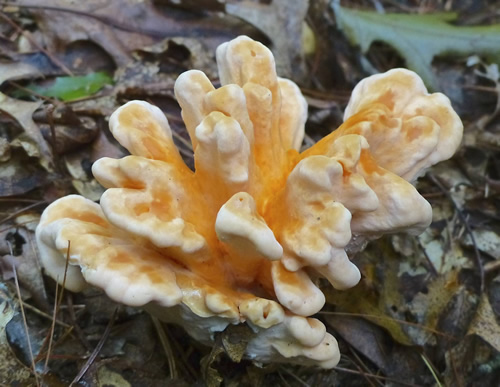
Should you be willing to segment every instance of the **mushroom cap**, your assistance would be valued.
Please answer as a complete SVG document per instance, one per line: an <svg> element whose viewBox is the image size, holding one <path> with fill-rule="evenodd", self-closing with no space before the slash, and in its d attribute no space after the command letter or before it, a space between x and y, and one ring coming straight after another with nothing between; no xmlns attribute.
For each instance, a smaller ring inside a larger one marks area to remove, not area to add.
<svg viewBox="0 0 500 387"><path fill-rule="evenodd" d="M353 238L373 237L392 232L421 233L431 221L432 209L410 182L430 165L451 156L460 142L462 127L447 98L439 94L429 95L416 74L400 69L368 78L356 87L346 112L346 123L309 149L299 154L308 107L296 84L277 77L272 54L264 45L241 36L217 48L217 58L222 86L216 90L203 72L191 70L179 76L174 88L194 150L195 170L191 171L181 159L165 115L156 107L142 101L130 101L115 111L109 119L111 133L132 154L121 159L102 158L93 164L93 175L107 189L98 204L75 195L64 197L47 206L36 232L41 260L48 274L61 283L68 254L67 288L77 292L89 284L102 289L115 301L143 308L166 321L181 323L195 339L209 343L215 334L231 324L247 323L254 333L246 349L246 357L262 362L281 361L331 368L339 361L338 345L319 320L311 318L326 302L315 278L324 276L336 289L348 289L360 281L360 272L344 251Z"/></svg>

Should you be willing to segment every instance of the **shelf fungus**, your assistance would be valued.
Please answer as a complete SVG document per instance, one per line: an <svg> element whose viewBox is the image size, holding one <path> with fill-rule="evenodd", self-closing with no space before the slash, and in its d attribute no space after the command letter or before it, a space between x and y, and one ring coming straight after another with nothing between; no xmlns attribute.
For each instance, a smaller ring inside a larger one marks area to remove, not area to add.
<svg viewBox="0 0 500 387"><path fill-rule="evenodd" d="M130 101L113 113L109 122L112 134L132 155L120 159L102 158L93 165L93 175L107 189L98 204L74 194L57 200L46 209L36 232L40 256L47 273L62 283L68 245L71 240L66 288L78 292L89 284L102 289L115 301L146 309L163 320L181 323L195 339L208 343L230 324L246 323L253 332L246 348L245 357L261 362L283 361L332 368L340 359L337 342L318 319L310 318L324 306L325 298L318 285L321 277L341 291L357 284L361 275L345 251L354 238L368 239L392 232L420 233L431 223L431 206L411 184L426 168L453 155L462 138L462 123L443 94L429 94L419 77L409 70L397 69L367 78L355 86L342 126L300 154L308 105L294 82L277 77L273 56L264 45L242 36L220 46L216 53L222 87L216 89L202 71L183 72L175 84L175 92L194 150L195 172L185 165L173 141L168 121L158 108L142 101Z"/></svg>

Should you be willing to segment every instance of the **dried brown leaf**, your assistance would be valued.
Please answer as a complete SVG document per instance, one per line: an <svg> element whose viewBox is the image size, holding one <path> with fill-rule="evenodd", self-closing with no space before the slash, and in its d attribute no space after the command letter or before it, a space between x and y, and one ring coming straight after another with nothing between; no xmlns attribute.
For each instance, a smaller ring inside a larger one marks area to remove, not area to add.
<svg viewBox="0 0 500 387"><path fill-rule="evenodd" d="M15 119L29 137L36 145L36 157L39 157L41 165L46 169L50 171L52 168L52 154L51 150L41 134L40 130L33 120L32 115L41 105L43 101L29 102L12 98L0 92L0 111L7 114ZM0 85L7 80L31 77L39 74L37 70L31 66L20 63L0 63Z"/></svg>
<svg viewBox="0 0 500 387"><path fill-rule="evenodd" d="M247 1L227 2L225 7L226 13L241 18L254 26L264 33L272 42L272 49L276 62L278 75L286 77L292 77L296 79L303 77L306 72L304 61L303 34L303 24L309 5L309 1L299 0L274 0L269 4L264 4L258 1L246 0Z"/></svg>
<svg viewBox="0 0 500 387"><path fill-rule="evenodd" d="M0 197L4 197L9 196L23 194L33 189L42 185L45 180L44 176L32 163L28 163L26 157L18 152L16 152L8 161L0 163Z"/></svg>
<svg viewBox="0 0 500 387"><path fill-rule="evenodd" d="M472 335L474 334L479 336L493 347L500 352L500 326L496 319L487 295L483 293L475 316L470 325L467 334Z"/></svg>
<svg viewBox="0 0 500 387"><path fill-rule="evenodd" d="M359 352L376 365L385 375L396 379L400 379L408 383L429 384L432 382L432 375L428 372L424 363L421 358L419 351L412 347L402 345L389 339L388 335L379 327L363 319L359 318L343 316L330 315L326 317L327 321L340 335L345 340Z"/></svg>
<svg viewBox="0 0 500 387"><path fill-rule="evenodd" d="M69 0L50 0L44 1L42 6L38 0L21 0L16 3L23 7L28 7L35 15L44 40L50 52L62 52L65 47L72 42L89 40L101 47L112 57L118 66L128 63L132 59L131 52L150 45L167 37L189 36L194 37L206 36L216 37L219 43L237 35L242 26L234 28L234 23L216 18L180 18L178 12L171 8L167 8L163 11L159 11L152 0L108 0L104 2L100 0L89 0L82 2L76 2Z"/></svg>

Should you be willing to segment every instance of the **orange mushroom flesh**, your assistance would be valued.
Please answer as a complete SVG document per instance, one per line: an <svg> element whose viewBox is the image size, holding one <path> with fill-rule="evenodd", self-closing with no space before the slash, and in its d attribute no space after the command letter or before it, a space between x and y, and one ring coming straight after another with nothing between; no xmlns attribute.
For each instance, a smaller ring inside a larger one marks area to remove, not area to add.
<svg viewBox="0 0 500 387"><path fill-rule="evenodd" d="M277 77L271 52L261 44L242 36L216 50L222 87L215 89L203 73L191 70L181 75L174 88L194 150L195 171L191 171L184 163L172 139L171 129L161 110L145 102L131 101L117 110L110 118L110 129L117 140L132 154L121 159L102 158L93 165L94 176L107 189L98 205L75 194L58 200L46 208L36 233L41 259L49 275L62 282L68 244L71 240L70 265L66 287L77 292L88 284L104 289L112 299L132 306L141 306L166 320L182 323L195 338L208 342L229 324L246 322L256 334L247 345L246 357L264 362L285 361L331 368L340 360L336 341L319 321L310 317L321 309L326 299L310 275L325 277L336 289L347 289L359 282L360 272L344 252L353 234L372 237L391 232L421 233L431 221L431 208L410 183L429 166L452 155L460 142L462 127L447 98L440 94L429 95L417 75L401 68L363 80L356 88L346 111L346 123L312 147L299 155L308 105L294 83Z"/></svg>

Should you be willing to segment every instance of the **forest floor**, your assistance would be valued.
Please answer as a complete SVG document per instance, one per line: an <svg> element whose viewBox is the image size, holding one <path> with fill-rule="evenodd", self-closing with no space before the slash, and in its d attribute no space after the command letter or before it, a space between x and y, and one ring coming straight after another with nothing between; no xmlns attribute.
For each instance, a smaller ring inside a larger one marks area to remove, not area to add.
<svg viewBox="0 0 500 387"><path fill-rule="evenodd" d="M269 386L498 386L500 379L500 101L500 75L499 71L500 15L494 1L449 0L445 1L381 0L342 1L258 0L238 1L196 0L91 0L76 2L69 0L22 0L0 3L0 385L93 386ZM247 35L266 44L274 52L279 75L296 81L309 104L305 148L341 125L343 113L354 85L366 76L396 67L409 67L422 75L430 89L447 94L464 124L464 143L453 158L432 168L415 183L420 193L432 204L434 215L432 224L421 236L389 235L372 242L352 259L362 272L362 281L353 289L340 293L325 284L326 306L317 316L338 340L342 355L339 365L330 371L283 364L260 365L246 360L232 362L219 342L212 348L198 344L179 327L160 323L141 310L116 304L95 288L80 293L62 292L51 278L44 275L38 257L34 233L43 209L59 197L77 193L97 202L104 190L91 175L92 162L102 157L122 158L127 152L114 141L106 124L110 114L123 103L135 99L146 100L163 109L174 131L174 138L187 164L193 166L192 153L172 87L179 74L192 68L204 71L216 87L219 83L214 53L218 45L239 35ZM348 10L363 10L370 14L356 14L353 22ZM440 13L432 23L426 17Z"/></svg>

